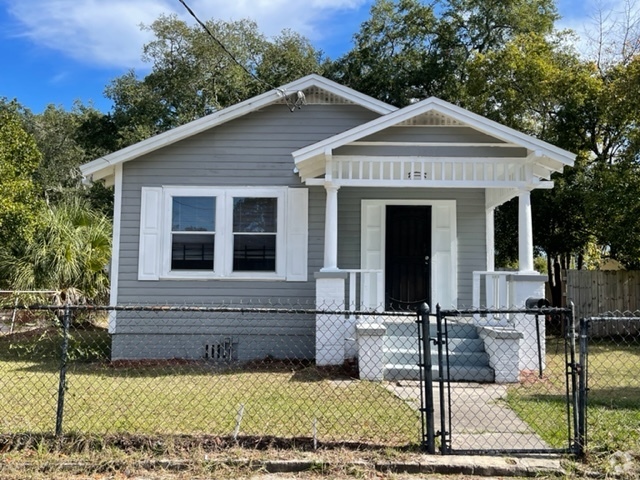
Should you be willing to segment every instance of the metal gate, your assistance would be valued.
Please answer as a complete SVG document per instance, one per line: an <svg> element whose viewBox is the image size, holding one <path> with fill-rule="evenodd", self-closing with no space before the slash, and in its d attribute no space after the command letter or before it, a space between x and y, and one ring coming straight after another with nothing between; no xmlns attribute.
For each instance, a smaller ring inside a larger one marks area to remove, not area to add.
<svg viewBox="0 0 640 480"><path fill-rule="evenodd" d="M578 387L585 382L584 359L579 356L577 328L570 308L559 309L555 308L501 309L443 310L438 306L434 316L425 304L418 314L421 378L422 446L428 453L455 454L526 453L582 453L585 435L585 389Z"/></svg>

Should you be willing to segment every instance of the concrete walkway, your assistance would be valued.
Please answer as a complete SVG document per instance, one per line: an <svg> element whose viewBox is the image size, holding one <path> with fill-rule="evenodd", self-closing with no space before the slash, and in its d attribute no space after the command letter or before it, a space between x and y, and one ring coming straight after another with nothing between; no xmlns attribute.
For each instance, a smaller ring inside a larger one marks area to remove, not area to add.
<svg viewBox="0 0 640 480"><path fill-rule="evenodd" d="M504 385L455 382L451 384L451 449L456 450L514 450L545 449L550 448L538 435L509 408L504 400L508 387ZM401 381L387 384L389 390L417 410L420 408L420 383L416 381ZM439 388L435 387L434 392L435 400L434 411L436 433L441 430Z"/></svg>

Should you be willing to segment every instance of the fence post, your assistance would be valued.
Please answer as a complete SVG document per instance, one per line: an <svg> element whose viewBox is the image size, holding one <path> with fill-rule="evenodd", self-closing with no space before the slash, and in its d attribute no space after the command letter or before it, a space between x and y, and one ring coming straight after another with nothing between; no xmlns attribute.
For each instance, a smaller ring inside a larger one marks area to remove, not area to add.
<svg viewBox="0 0 640 480"><path fill-rule="evenodd" d="M61 352L61 360L59 382L55 434L58 437L62 435L62 428L64 407L64 403L66 387L66 375L68 351L68 343L70 319L70 307L67 303L64 307L62 322L63 330L63 334Z"/></svg>
<svg viewBox="0 0 640 480"><path fill-rule="evenodd" d="M443 319L440 304L436 304L437 328L437 339L438 361L438 368L439 376L438 380L439 390L440 412L440 421L441 453L445 454L449 452L449 445L447 441L447 425L450 425L446 418L445 393L445 372L444 359L445 353L443 347L448 345L448 335L446 331L443 332ZM447 363L446 372L446 386L449 387L449 367Z"/></svg>
<svg viewBox="0 0 640 480"><path fill-rule="evenodd" d="M568 315L567 326L567 334L569 342L569 360L567 363L567 372L571 380L571 394L570 399L573 416L573 433L574 443L571 447L575 450L577 441L579 434L579 406L578 377L579 365L576 359L576 338L578 337L575 319L575 306L571 301L570 311Z"/></svg>
<svg viewBox="0 0 640 480"><path fill-rule="evenodd" d="M576 440L576 454L579 456L584 456L586 444L587 432L586 418L587 410L587 396L588 392L587 385L587 366L588 344L588 332L590 321L584 318L580 318L580 337L579 342L580 346L579 355L579 370L578 415L578 426Z"/></svg>
<svg viewBox="0 0 640 480"><path fill-rule="evenodd" d="M421 366L424 370L424 394L425 404L424 411L426 419L426 448L428 454L435 454L435 436L434 413L433 378L432 372L431 343L431 338L429 320L429 306L425 303L421 303L419 311L421 316L423 349L424 355L423 361Z"/></svg>

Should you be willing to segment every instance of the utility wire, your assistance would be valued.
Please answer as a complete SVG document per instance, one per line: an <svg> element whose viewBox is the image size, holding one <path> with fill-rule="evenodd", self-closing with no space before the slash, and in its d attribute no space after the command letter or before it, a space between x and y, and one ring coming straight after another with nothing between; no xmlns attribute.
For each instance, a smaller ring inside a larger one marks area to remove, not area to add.
<svg viewBox="0 0 640 480"><path fill-rule="evenodd" d="M198 17L184 0L178 0L185 8L188 12L205 31L214 41L231 59L235 63L240 67L251 77L257 81L281 93L289 109L293 112L296 107L300 108L302 104L306 104L306 100L303 92L299 91L295 102L290 102L285 91L282 89L274 86L260 78L248 69L239 61L236 58L216 36L211 31L204 22L199 19Z"/></svg>
<svg viewBox="0 0 640 480"><path fill-rule="evenodd" d="M201 26L205 31L216 43L228 56L250 76L256 80L264 84L273 89L277 89L277 88L265 81L261 79L249 70L240 62L234 56L218 38L213 35L213 34L204 22L202 22L184 0L178 0L186 9L189 13Z"/></svg>

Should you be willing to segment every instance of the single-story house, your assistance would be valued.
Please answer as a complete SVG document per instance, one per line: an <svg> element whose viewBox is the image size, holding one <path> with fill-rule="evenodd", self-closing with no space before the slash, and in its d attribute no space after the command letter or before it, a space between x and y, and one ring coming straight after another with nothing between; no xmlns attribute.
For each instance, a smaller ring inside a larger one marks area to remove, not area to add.
<svg viewBox="0 0 640 480"><path fill-rule="evenodd" d="M528 296L543 296L544 277L534 273L530 191L553 186L549 176L574 162L573 154L434 97L399 109L317 75L308 76L85 164L80 168L89 181L104 181L115 188L111 304L197 304L221 301L292 299L312 302L318 308L356 308L379 312L421 302L446 308L480 306L522 306ZM161 333L167 324L155 326L120 314L110 318L114 358L201 356L204 349L202 337L177 324L170 329L171 345L180 344L179 353L156 337L154 351L141 348L145 335ZM494 208L517 196L519 200L519 272L494 272ZM344 343L355 334L353 325L320 318L301 327L316 344L304 346L320 365L341 363L351 350ZM277 323L259 322L254 333L264 341L278 333Z"/></svg>

